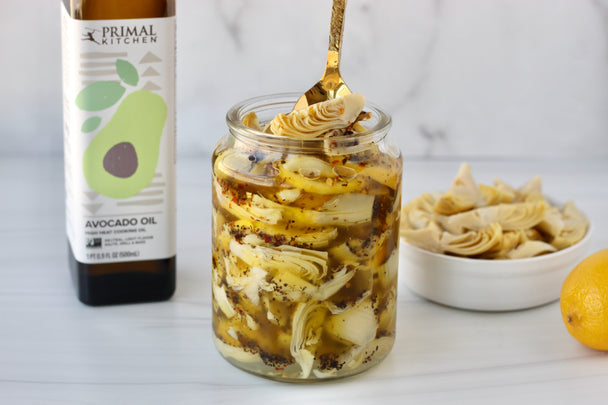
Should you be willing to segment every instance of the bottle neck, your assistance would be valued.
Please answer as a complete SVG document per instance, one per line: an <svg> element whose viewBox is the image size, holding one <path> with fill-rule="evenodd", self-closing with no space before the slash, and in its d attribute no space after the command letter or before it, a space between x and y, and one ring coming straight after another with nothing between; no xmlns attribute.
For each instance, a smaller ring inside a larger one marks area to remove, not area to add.
<svg viewBox="0 0 608 405"><path fill-rule="evenodd" d="M127 1L123 0L63 0L66 7L70 12L72 18L84 20L100 20L123 19L150 18L155 18L175 16L175 0L131 0Z"/></svg>

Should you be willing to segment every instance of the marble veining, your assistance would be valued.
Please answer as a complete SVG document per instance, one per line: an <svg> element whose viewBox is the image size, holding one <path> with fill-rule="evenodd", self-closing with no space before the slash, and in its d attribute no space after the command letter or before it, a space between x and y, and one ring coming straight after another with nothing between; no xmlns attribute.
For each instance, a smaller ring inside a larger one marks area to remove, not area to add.
<svg viewBox="0 0 608 405"><path fill-rule="evenodd" d="M242 22L241 20L243 16L247 11L247 2L242 0L238 2L227 2L219 0L214 0L213 2L218 15L219 16L226 31L229 35L230 40L233 41L234 45L237 49L242 49L243 45L241 35L241 29L240 29Z"/></svg>
<svg viewBox="0 0 608 405"><path fill-rule="evenodd" d="M348 0L341 72L350 86L390 112L394 122L392 133L405 154L410 157L491 156L501 157L606 156L608 120L608 2L604 0L494 0L428 0ZM280 0L179 0L177 4L178 45L177 92L178 154L207 156L215 143L226 131L224 116L231 105L243 99L266 93L305 91L320 78L325 63L331 0L286 1ZM1 22L0 48L7 63L0 65L1 108L0 133L5 135L0 147L0 154L60 154L62 126L60 68L59 2L33 0L39 13L29 13L32 4L16 0L5 0Z"/></svg>

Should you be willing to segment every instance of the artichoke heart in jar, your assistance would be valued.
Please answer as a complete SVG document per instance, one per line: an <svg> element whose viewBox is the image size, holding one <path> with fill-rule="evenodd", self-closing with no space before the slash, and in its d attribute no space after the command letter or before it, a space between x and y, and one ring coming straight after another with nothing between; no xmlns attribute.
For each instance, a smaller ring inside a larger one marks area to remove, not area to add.
<svg viewBox="0 0 608 405"><path fill-rule="evenodd" d="M235 366L250 372L279 380L296 381L344 377L360 372L380 362L389 353L395 338L395 328L402 165L401 153L387 138L391 117L358 94L343 101L338 99L289 113L297 98L294 94L257 97L236 105L227 114L228 134L220 140L213 154L212 198L213 202L212 314L215 343L220 353Z"/></svg>

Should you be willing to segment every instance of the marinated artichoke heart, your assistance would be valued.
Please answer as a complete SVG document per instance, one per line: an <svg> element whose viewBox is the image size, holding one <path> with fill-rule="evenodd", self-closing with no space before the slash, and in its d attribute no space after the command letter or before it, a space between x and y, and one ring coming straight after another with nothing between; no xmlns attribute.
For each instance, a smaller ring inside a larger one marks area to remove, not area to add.
<svg viewBox="0 0 608 405"><path fill-rule="evenodd" d="M586 234L589 224L588 220L576 207L573 202L568 202L561 207L555 206L543 195L540 176L535 177L517 190L499 179L495 179L492 186L474 183L469 164L463 163L449 190L443 194L422 194L403 207L400 234L407 242L432 252L487 259L514 259L531 257L553 252L570 246L580 241Z"/></svg>
<svg viewBox="0 0 608 405"><path fill-rule="evenodd" d="M354 373L377 362L388 353L394 341L402 167L399 154L388 147L388 153L375 144L351 153L329 153L321 147L316 153L295 153L291 151L255 150L237 140L231 148L220 151L214 157L213 196L213 323L217 348L228 359L245 369L284 379L330 378ZM365 131L358 121L366 118L363 95L354 94L275 117L270 124L260 123L255 115L248 114L243 124L255 129L291 138L308 139Z"/></svg>
<svg viewBox="0 0 608 405"><path fill-rule="evenodd" d="M306 108L293 111L287 114L282 113L275 117L270 123L270 130L273 134L298 139L309 139L322 137L330 131L335 130L344 132L344 130L357 121L365 104L365 99L360 93L355 93L324 102L315 104Z"/></svg>

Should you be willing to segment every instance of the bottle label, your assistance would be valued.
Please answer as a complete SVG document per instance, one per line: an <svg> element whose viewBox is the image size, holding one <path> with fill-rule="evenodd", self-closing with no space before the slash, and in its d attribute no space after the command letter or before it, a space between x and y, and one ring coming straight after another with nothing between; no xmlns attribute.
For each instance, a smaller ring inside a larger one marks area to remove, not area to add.
<svg viewBox="0 0 608 405"><path fill-rule="evenodd" d="M175 17L119 20L79 20L71 18L62 5L62 42L64 109L64 145L67 235L75 258L85 264L162 259L175 255L175 27Z"/></svg>

